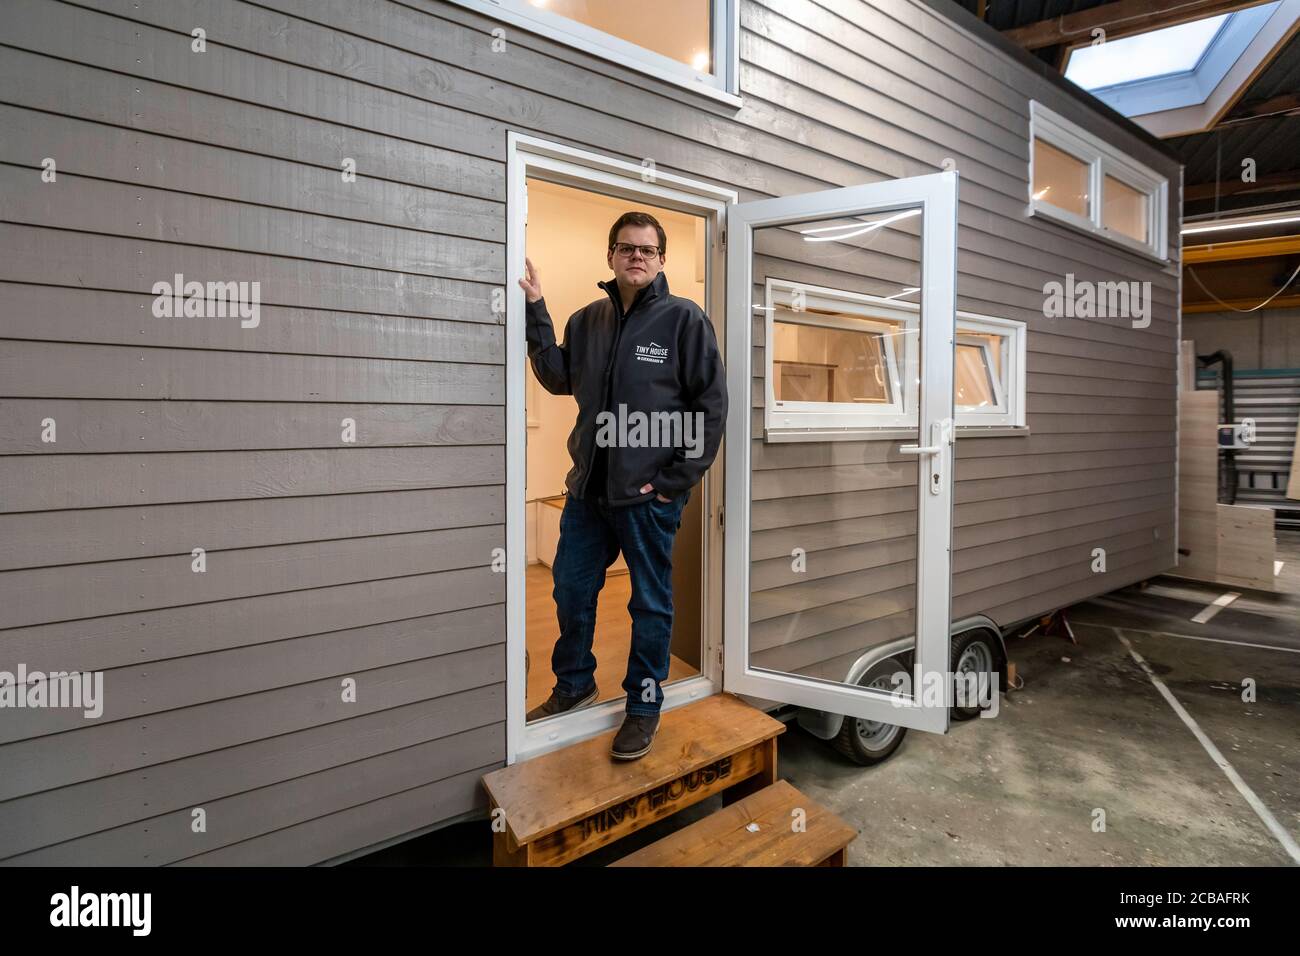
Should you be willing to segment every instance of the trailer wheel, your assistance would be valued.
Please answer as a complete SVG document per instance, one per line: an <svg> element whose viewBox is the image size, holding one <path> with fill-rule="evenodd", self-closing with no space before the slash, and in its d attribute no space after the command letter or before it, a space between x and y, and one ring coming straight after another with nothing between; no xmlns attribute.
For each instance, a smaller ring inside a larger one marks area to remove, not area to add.
<svg viewBox="0 0 1300 956"><path fill-rule="evenodd" d="M832 744L839 752L858 765L868 766L880 763L889 758L900 746L907 731L905 727L866 719L844 716L839 734L833 739ZM896 689L891 676L900 670L908 670L896 658L888 658L873 665L859 681L859 685L890 691Z"/></svg>
<svg viewBox="0 0 1300 956"><path fill-rule="evenodd" d="M954 695L951 716L956 720L967 720L978 716L983 708L978 701L987 700L991 695L990 690L995 664L998 658L994 640L988 632L983 630L973 630L962 634L952 642L951 657L954 682ZM963 699L958 693L959 686L971 684L969 675L976 675L978 697L973 706L962 706L957 703Z"/></svg>

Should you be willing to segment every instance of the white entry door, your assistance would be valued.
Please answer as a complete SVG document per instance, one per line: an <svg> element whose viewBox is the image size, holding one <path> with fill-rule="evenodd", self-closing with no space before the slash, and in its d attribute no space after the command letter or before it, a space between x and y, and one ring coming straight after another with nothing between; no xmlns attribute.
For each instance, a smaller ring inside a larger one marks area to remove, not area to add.
<svg viewBox="0 0 1300 956"><path fill-rule="evenodd" d="M731 384L727 431L725 524L727 529L724 688L739 694L928 731L945 732L948 726L953 454L953 403L957 174L945 173L734 205L727 215L727 358Z"/></svg>

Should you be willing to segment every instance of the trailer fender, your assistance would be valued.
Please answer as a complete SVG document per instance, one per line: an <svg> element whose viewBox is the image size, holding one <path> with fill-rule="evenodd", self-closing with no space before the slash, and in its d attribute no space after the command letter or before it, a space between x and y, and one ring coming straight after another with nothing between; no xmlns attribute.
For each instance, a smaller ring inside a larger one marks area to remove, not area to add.
<svg viewBox="0 0 1300 956"><path fill-rule="evenodd" d="M910 657L914 640L910 636L891 641L868 650L854 662L844 680L845 683L854 684L873 666L879 661L889 657L903 655ZM990 618L984 615L973 615L954 622L950 630L950 640L973 630L984 630L996 636L999 656L999 682L1003 691L1007 690L1005 664L1008 659L1005 641L1001 628ZM814 709L799 707L796 711L796 721L801 728L819 739L828 740L838 735L842 725L843 715Z"/></svg>

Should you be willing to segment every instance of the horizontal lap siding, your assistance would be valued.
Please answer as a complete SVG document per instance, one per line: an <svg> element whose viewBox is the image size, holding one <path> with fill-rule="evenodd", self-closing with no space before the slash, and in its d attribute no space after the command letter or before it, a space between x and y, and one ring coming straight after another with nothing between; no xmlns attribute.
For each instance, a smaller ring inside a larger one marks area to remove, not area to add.
<svg viewBox="0 0 1300 956"><path fill-rule="evenodd" d="M490 301L504 274L504 125L471 115L449 136L435 103L396 98L344 69L314 71L232 38L222 18L269 15L241 2L90 4L21 0L0 56L3 81L0 250L0 669L104 670L104 715L93 721L70 709L6 710L0 729L0 860L13 864L317 863L485 807L478 777L505 760L504 577L490 569L493 548L504 545L504 333ZM242 329L238 318L153 318L153 281L186 279L260 281L260 325ZM189 29L208 28L209 52L191 53ZM58 183L39 183L43 157L57 159ZM41 442L42 419L56 419L58 443ZM207 572L191 571L192 548L206 548ZM340 177L343 156L358 161L355 184ZM486 155L467 155L462 133L471 132ZM342 701L342 679L357 681L356 703ZM207 832L192 832L191 811L207 812ZM356 421L356 443L342 442L343 418Z"/></svg>
<svg viewBox="0 0 1300 956"><path fill-rule="evenodd" d="M198 790L207 802L235 798L373 756L489 726L503 704L504 690L501 684L445 694L435 699L395 705L340 722L316 723L303 729L195 755L142 769L118 773L107 790L98 779L62 786L57 802L41 794L17 798L0 805L0 840L24 862L49 862L92 841L114 840L117 834L132 831L142 845L130 853L159 861L194 849L188 844L173 843L165 852L159 845L167 830L141 836L139 806L187 807ZM73 857L73 862L84 863L88 856Z"/></svg>
<svg viewBox="0 0 1300 956"><path fill-rule="evenodd" d="M790 5L761 0L744 10L741 21L754 32L741 47L770 125L836 157L852 157L874 171L900 176L933 171L949 156L961 172L957 272L958 306L1027 323L1027 436L958 439L954 512L953 616L986 613L1005 625L1165 570L1173 562L1174 441L1178 281L1175 269L1026 216L1029 99L1037 98L1168 175L1171 182L1171 224L1176 223L1177 167L918 6L849 0L823 0ZM897 454L897 442L752 443L751 638L757 664L840 680L865 647L912 633L915 598L915 460ZM836 256L836 272L803 260L797 233L766 230L756 240L760 275L884 295L913 282L917 241L899 231L881 231L868 250ZM1068 272L1078 280L1150 282L1151 323L1139 330L1126 319L1048 319L1043 316L1044 283L1063 280ZM763 319L752 320L752 433L763 434L765 346ZM1097 546L1107 551L1106 574L1091 570ZM796 572L790 557L796 547L806 551L806 565Z"/></svg>
<svg viewBox="0 0 1300 956"><path fill-rule="evenodd" d="M509 26L507 55L491 51L492 20L438 0L264 0L14 0L0 57L3 211L0 233L0 586L5 596L0 662L103 671L119 693L93 725L35 710L6 725L0 741L0 857L22 862L312 863L390 839L483 806L477 775L504 760L504 578L489 569L491 547L504 544L504 334L490 302L504 275L506 133L514 129L737 189L746 200L932 172L951 155L962 175L959 287L962 307L1030 321L1030 438L990 438L958 448L956 604L1024 615L1102 588L1072 561L1091 524L1114 536L1113 586L1159 567L1169 551L1133 540L1170 522L1176 283L1173 274L1095 241L1023 217L1029 74L918 5L858 0L742 1L742 106L738 112ZM864 462L863 443L770 446L754 441L755 641L829 674L906 620L898 586L908 571L900 459L888 447L870 460L870 482L833 494L829 468ZM1151 328L1040 319L1041 284L1068 270L1083 278L1151 278L1156 306ZM260 281L262 322L151 318L151 282L172 277ZM826 561L796 587L781 581L792 528ZM887 277L907 265L905 248L885 250L862 267ZM341 677L358 678L358 703L339 703ZM189 572L190 548L208 548L207 574ZM189 832L190 809L208 809L208 834ZM43 157L58 159L58 184L39 184ZM39 442L43 417L58 420L58 445ZM357 420L356 446L338 441L343 417ZM193 27L206 28L208 52L190 52ZM1045 89L1047 105L1075 116L1073 104ZM357 182L340 179L344 157L357 160ZM882 583L878 596L862 586L865 568ZM781 647L798 608L798 643ZM1123 138L1141 160L1164 163Z"/></svg>

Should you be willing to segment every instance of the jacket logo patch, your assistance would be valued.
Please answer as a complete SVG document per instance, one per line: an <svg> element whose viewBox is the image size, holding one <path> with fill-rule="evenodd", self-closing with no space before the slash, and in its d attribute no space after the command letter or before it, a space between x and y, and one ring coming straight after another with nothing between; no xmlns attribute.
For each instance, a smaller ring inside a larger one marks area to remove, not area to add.
<svg viewBox="0 0 1300 956"><path fill-rule="evenodd" d="M647 345L635 345L636 360L662 364L668 358L669 350L667 347L659 346L657 342L652 341Z"/></svg>

